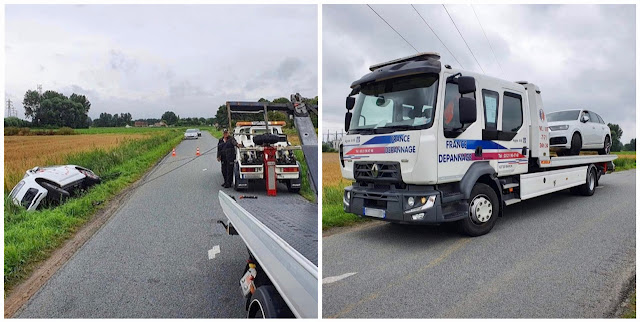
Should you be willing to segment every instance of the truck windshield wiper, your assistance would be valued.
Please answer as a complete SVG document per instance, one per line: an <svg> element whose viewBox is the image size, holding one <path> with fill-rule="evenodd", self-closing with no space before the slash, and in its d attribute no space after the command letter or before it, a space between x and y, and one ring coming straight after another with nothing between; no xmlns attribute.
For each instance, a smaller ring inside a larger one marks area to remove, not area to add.
<svg viewBox="0 0 640 322"><path fill-rule="evenodd" d="M375 133L375 129L373 128L362 128L360 129L353 129L353 134L371 134Z"/></svg>
<svg viewBox="0 0 640 322"><path fill-rule="evenodd" d="M413 127L409 125L391 125L393 126L388 126L377 128L375 130L376 133L391 133L400 130L407 130Z"/></svg>

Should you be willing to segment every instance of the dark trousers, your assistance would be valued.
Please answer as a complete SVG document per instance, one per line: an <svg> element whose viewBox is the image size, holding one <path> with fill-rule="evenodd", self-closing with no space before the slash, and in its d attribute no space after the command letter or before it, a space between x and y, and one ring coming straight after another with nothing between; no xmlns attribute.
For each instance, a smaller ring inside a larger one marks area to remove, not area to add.
<svg viewBox="0 0 640 322"><path fill-rule="evenodd" d="M233 181L233 168L234 164L233 161L228 161L222 160L222 172L224 180L225 185L232 185Z"/></svg>

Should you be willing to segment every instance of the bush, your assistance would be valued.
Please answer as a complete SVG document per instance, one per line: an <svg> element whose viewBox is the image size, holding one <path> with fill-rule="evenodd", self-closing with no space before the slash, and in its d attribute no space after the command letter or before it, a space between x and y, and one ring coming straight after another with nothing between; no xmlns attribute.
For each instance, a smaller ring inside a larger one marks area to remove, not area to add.
<svg viewBox="0 0 640 322"><path fill-rule="evenodd" d="M72 128L68 127L61 127L57 132L58 135L71 135L75 134L74 130Z"/></svg>

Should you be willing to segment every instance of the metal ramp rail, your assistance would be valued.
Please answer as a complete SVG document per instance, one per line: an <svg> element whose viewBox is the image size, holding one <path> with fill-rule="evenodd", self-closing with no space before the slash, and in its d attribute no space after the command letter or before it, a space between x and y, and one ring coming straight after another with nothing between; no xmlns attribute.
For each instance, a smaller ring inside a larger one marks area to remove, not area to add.
<svg viewBox="0 0 640 322"><path fill-rule="evenodd" d="M267 275L294 315L299 318L318 318L318 268L286 242L242 207L231 197L222 191L219 191L218 195L221 206L228 220L227 225L229 230L234 229L243 240L251 253Z"/></svg>

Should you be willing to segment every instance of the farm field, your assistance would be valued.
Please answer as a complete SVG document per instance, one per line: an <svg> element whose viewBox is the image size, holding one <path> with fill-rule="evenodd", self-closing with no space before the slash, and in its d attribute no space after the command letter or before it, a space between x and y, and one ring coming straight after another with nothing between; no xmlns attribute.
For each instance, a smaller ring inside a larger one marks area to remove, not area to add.
<svg viewBox="0 0 640 322"><path fill-rule="evenodd" d="M4 191L9 192L20 180L23 176L25 171L36 166L55 165L62 164L70 154L89 151L99 149L109 150L133 140L137 140L150 135L139 132L137 133L122 133L98 134L38 136L4 136L4 150L5 154L4 167Z"/></svg>

